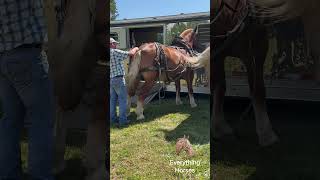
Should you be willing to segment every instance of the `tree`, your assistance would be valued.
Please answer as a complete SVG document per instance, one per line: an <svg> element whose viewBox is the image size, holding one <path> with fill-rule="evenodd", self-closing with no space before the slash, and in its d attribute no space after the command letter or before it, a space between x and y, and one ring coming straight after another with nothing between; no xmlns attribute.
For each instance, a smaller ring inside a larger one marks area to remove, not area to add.
<svg viewBox="0 0 320 180"><path fill-rule="evenodd" d="M193 29L200 23L207 22L205 21L192 21L194 22L189 22L175 23L171 28L167 29L166 43L169 44L170 44L175 37L180 35L184 30L191 28Z"/></svg>
<svg viewBox="0 0 320 180"><path fill-rule="evenodd" d="M110 20L115 20L118 15L119 15L117 10L117 6L115 0L110 0Z"/></svg>

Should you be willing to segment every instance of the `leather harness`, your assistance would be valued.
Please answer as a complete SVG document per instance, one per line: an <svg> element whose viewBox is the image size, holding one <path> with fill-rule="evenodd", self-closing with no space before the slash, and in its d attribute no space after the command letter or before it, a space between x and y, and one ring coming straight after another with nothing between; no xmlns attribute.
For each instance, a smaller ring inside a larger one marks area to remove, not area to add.
<svg viewBox="0 0 320 180"><path fill-rule="evenodd" d="M191 67L191 64L187 63L183 63L180 61L178 65L174 68L173 69L169 69L168 64L168 60L163 48L164 45L157 42L155 42L156 52L156 54L153 60L154 60L154 66L145 68L140 70L139 73L141 76L141 73L149 71L158 71L159 73L159 79L160 81L161 74L165 72L166 80L172 82L177 80L181 78L183 72L184 72L189 68ZM181 52L182 50L186 50L187 53L191 56L197 56L198 54L197 52L188 46L186 42L185 43L181 37L176 37L173 41L174 46L165 46L168 47L173 48ZM174 77L170 76L168 73L174 72L178 70L180 68L182 68L182 70L176 73L175 73Z"/></svg>
<svg viewBox="0 0 320 180"><path fill-rule="evenodd" d="M222 1L216 15L212 21L209 23L213 25L221 16L223 12L223 9L226 8L232 11L233 12L232 16L236 15L234 14L236 13L240 13L242 16L235 26L229 31L228 31L224 34L215 35L211 38L213 38L213 40L218 40L222 39L223 40L223 44L218 47L215 48L215 51L214 55L216 55L218 54L222 51L235 39L237 34L241 32L244 28L246 23L246 20L249 14L249 6L247 2L244 8L239 8L240 2L242 0L238 0L235 7L233 7L224 0L222 0ZM214 62L215 60L217 58L214 58Z"/></svg>

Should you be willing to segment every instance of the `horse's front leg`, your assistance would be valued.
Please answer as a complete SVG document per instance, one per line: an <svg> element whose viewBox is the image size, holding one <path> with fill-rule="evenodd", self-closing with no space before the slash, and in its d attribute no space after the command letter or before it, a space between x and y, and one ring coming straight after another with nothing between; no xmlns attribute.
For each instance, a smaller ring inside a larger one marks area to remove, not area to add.
<svg viewBox="0 0 320 180"><path fill-rule="evenodd" d="M196 105L195 100L193 94L193 89L192 84L194 76L194 71L189 69L188 71L187 69L187 82L188 92L190 104L192 108L193 108L197 107L197 103Z"/></svg>
<svg viewBox="0 0 320 180"><path fill-rule="evenodd" d="M226 85L225 77L224 62L224 57L218 57L219 61L218 59L213 67L212 71L213 75L212 74L213 85L212 83L214 93L213 100L213 110L212 108L213 117L212 115L213 121L213 137L216 138L220 138L226 135L228 135L233 134L233 130L225 120L224 116L224 112L223 108L224 100Z"/></svg>
<svg viewBox="0 0 320 180"><path fill-rule="evenodd" d="M256 131L259 137L259 144L263 146L267 146L272 144L279 140L278 139L278 138L274 131L273 131L271 123L268 116L266 104L265 99L265 90L263 76L263 66L262 64L260 68L256 68L257 70L253 78L251 79L254 79L253 84L253 88L251 93L252 95L252 101L255 114L256 124Z"/></svg>
<svg viewBox="0 0 320 180"><path fill-rule="evenodd" d="M175 81L176 91L176 105L180 105L183 104L183 103L180 98L180 94L181 88L180 83L180 79L179 79Z"/></svg>

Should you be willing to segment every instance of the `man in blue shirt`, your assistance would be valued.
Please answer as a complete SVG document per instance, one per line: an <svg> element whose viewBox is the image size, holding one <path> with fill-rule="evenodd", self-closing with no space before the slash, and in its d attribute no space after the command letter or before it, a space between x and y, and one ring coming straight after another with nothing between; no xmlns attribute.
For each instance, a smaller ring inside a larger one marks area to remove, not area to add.
<svg viewBox="0 0 320 180"><path fill-rule="evenodd" d="M28 128L28 136L29 140L28 147L28 172L32 179L47 180L52 180L52 156L53 134L54 105L52 87L48 76L47 61L46 56L41 55L42 50L41 47L46 38L47 32L47 28L44 13L44 4L43 0L24 0L22 1L0 1L0 102L1 106L0 125L0 179L22 179L21 159L20 154L20 140L22 128L24 127L24 120L27 119L30 124Z"/></svg>
<svg viewBox="0 0 320 180"><path fill-rule="evenodd" d="M123 62L126 59L130 56L132 56L140 49L137 47L133 48L129 51L124 51L117 49L116 50L118 42L116 41L112 38L110 38L110 117L111 123L113 123L117 121L116 109L117 100L118 98L119 104L119 126L122 126L128 124L128 122L126 114L127 94L127 90L124 77L125 73Z"/></svg>

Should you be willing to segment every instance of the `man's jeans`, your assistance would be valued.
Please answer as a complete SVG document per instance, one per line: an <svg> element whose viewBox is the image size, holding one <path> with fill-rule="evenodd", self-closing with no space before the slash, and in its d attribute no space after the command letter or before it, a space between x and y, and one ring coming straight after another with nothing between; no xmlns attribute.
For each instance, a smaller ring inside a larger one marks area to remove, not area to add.
<svg viewBox="0 0 320 180"><path fill-rule="evenodd" d="M20 47L0 54L0 105L1 109L0 128L0 180L7 179L21 179L22 171L21 173L20 143L21 131L24 125L25 120L31 123L28 129L28 173L34 179L45 180L53 180L52 171L53 127L54 111L53 92L51 82L49 81L47 69L47 59L40 57L41 51L39 48L24 48Z"/></svg>
<svg viewBox="0 0 320 180"><path fill-rule="evenodd" d="M126 123L127 123L126 109L127 103L127 90L124 77L116 77L110 79L110 115L111 123L114 123L117 119L116 108L117 102L117 98L119 101L119 124L122 125Z"/></svg>

